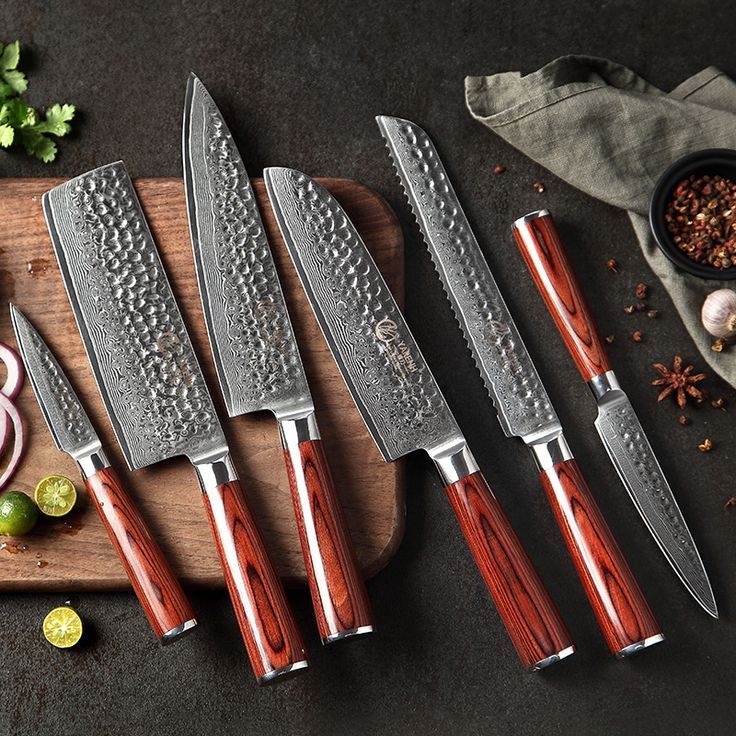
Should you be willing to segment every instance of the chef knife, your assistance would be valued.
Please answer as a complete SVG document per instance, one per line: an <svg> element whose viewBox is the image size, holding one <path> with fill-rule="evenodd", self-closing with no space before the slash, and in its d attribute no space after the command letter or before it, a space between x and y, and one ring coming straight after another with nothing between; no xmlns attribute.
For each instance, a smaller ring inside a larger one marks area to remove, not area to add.
<svg viewBox="0 0 736 736"><path fill-rule="evenodd" d="M581 374L591 389L598 403L598 414L595 425L612 462L637 509L663 553L685 586L702 607L713 617L718 618L717 607L708 577L696 546L671 490L641 425L626 395L620 388L586 302L550 213L544 209L519 218L513 225L514 236L537 286Z"/></svg>
<svg viewBox="0 0 736 736"><path fill-rule="evenodd" d="M183 123L184 181L197 276L212 354L229 416L270 409L278 422L308 582L322 643L373 631L372 611L320 437L314 406L267 238L247 172L222 115L200 80L193 73L188 80Z"/></svg>
<svg viewBox="0 0 736 736"><path fill-rule="evenodd" d="M308 666L303 645L283 590L244 497L217 414L137 196L122 161L95 169L52 189L43 196L44 213L71 305L100 391L128 466L134 470L179 455L186 455L196 469L230 596L254 672L261 684Z"/></svg>
<svg viewBox="0 0 736 736"><path fill-rule="evenodd" d="M280 229L330 349L367 426L385 460L391 461L420 448L430 454L445 484L445 490L483 578L524 666L536 670L556 662L575 651L569 633L534 567L480 471L451 412L379 270L344 210L324 188L297 170L270 167L263 172L267 190Z"/></svg>
<svg viewBox="0 0 736 736"><path fill-rule="evenodd" d="M42 413L57 449L70 455L78 465L89 494L155 634L164 643L168 643L197 626L195 614L178 581L133 500L128 494L115 470L108 461L100 440L66 375L41 337L19 308L11 303L10 314L20 353Z"/></svg>
<svg viewBox="0 0 736 736"><path fill-rule="evenodd" d="M541 481L588 598L612 653L624 657L662 640L661 630L626 560L604 518L566 442L559 419L471 229L434 144L423 129L408 120L379 115L377 121L433 261L476 364L498 411L499 420L506 435L522 438L535 457Z"/></svg>

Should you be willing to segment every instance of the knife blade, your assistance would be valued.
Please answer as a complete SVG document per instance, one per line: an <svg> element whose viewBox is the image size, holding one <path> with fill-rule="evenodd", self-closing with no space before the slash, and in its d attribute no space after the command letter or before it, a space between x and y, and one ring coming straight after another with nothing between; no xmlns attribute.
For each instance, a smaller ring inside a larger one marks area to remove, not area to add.
<svg viewBox="0 0 736 736"><path fill-rule="evenodd" d="M222 115L201 81L192 73L187 84L183 124L184 179L190 231L203 310L214 361L229 416L264 410L272 411L278 422L310 592L321 638L324 644L373 631L372 611L319 432L314 405L263 224L245 166Z"/></svg>
<svg viewBox="0 0 736 736"><path fill-rule="evenodd" d="M411 121L387 116L375 118L389 149L393 163L458 322L498 414L505 435L520 437L534 454L543 487L604 637L613 653L623 657L663 640L662 632L634 576L570 450L557 415L480 248L432 140L422 128Z"/></svg>
<svg viewBox="0 0 736 736"><path fill-rule="evenodd" d="M154 632L162 643L169 643L197 626L196 616L183 590L143 517L104 453L100 439L69 381L53 354L31 323L18 307L10 303L10 315L20 353L41 411L57 449L70 455L78 465L88 492Z"/></svg>
<svg viewBox="0 0 736 736"><path fill-rule="evenodd" d="M532 563L480 471L451 412L378 268L348 217L330 193L303 173L285 168L267 168L263 176L279 228L332 354L375 442L385 460L391 461L417 449L425 450L433 460L445 484L445 489L476 563L523 664L535 670L556 662L575 651L571 638Z"/></svg>
<svg viewBox="0 0 736 736"><path fill-rule="evenodd" d="M708 576L695 543L644 431L626 395L620 388L586 302L550 213L546 209L518 218L513 227L514 236L526 263L559 331L581 374L593 392L598 405L598 416L595 425L608 454L635 506L665 557L692 596L712 616L718 619L718 610Z"/></svg>
<svg viewBox="0 0 736 736"><path fill-rule="evenodd" d="M185 455L195 466L230 596L253 670L260 684L307 667L303 644L284 593L242 491L217 414L133 185L122 161L94 169L54 188L43 195L43 210L69 299L101 394L126 462L132 470L179 455Z"/></svg>

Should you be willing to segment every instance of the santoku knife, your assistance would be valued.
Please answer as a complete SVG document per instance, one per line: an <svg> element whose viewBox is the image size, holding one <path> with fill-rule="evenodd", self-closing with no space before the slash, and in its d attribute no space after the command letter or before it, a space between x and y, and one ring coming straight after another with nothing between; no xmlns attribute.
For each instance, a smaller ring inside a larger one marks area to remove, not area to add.
<svg viewBox="0 0 736 736"><path fill-rule="evenodd" d="M193 73L188 80L183 123L184 178L190 229L198 281L211 348L228 414L232 416L269 409L277 417L309 586L322 643L373 631L373 618L367 594L319 434L312 398L263 224L244 164L221 114L201 81Z"/></svg>
<svg viewBox="0 0 736 736"><path fill-rule="evenodd" d="M506 435L520 437L532 451L539 470L541 481L598 622L612 652L623 657L664 639L660 629L569 448L556 413L489 268L431 139L417 124L398 118L382 116L376 118L413 212L477 366L498 411L499 420Z"/></svg>
<svg viewBox="0 0 736 736"><path fill-rule="evenodd" d="M676 501L641 425L625 393L621 390L552 218L548 211L540 210L518 219L513 226L514 236L538 288L581 374L591 389L598 403L598 414L595 425L612 462L636 507L660 548L690 593L711 616L718 618L718 611L709 580L698 551Z"/></svg>
<svg viewBox="0 0 736 736"><path fill-rule="evenodd" d="M479 569L524 665L535 670L553 663L575 651L569 633L533 565L481 473L446 402L373 259L343 209L325 189L301 172L282 168L267 168L263 175L279 227L328 344L368 428L385 460L391 461L419 448L429 453L445 483L445 489Z"/></svg>
<svg viewBox="0 0 736 736"><path fill-rule="evenodd" d="M91 499L105 527L135 592L157 637L165 644L197 626L194 612L170 566L116 472L107 459L98 436L68 379L51 351L20 309L11 303L10 313L20 352L43 416L58 449L68 454L76 461Z"/></svg>
<svg viewBox="0 0 736 736"><path fill-rule="evenodd" d="M94 169L49 191L43 196L43 209L68 295L97 383L128 466L133 470L179 455L185 455L195 466L232 603L255 675L262 684L308 666L303 644L280 582L272 566L234 469L225 437L191 343L137 196L122 161Z"/></svg>

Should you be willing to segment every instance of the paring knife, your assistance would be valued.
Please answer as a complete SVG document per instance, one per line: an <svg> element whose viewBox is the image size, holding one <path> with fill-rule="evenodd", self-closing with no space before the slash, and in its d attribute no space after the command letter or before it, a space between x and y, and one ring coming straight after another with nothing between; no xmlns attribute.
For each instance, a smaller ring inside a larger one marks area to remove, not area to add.
<svg viewBox="0 0 736 736"><path fill-rule="evenodd" d="M571 637L533 565L481 473L446 402L373 259L343 209L325 189L301 172L283 168L268 168L263 174L276 219L323 333L360 412L384 459L391 461L420 448L431 456L444 482L446 492L479 569L523 664L530 669L543 668L574 652Z"/></svg>
<svg viewBox="0 0 736 736"><path fill-rule="evenodd" d="M637 509L666 558L691 594L710 615L717 618L718 611L709 580L698 551L671 490L631 404L619 385L551 215L544 209L519 218L513 225L514 237L538 288L581 374L588 384L598 402L598 414L595 425L612 462Z"/></svg>
<svg viewBox="0 0 736 736"><path fill-rule="evenodd" d="M497 408L499 421L507 437L520 437L532 451L540 474L540 478L570 554L610 650L618 656L626 656L664 639L644 596L571 453L554 408L505 303L431 139L421 127L409 121L381 115L377 121L406 194L454 312L487 389Z"/></svg>
<svg viewBox="0 0 736 736"><path fill-rule="evenodd" d="M187 84L183 126L184 178L190 230L200 292L212 354L229 416L269 409L277 418L314 611L323 643L373 631L372 611L320 437L314 406L268 241L244 164L221 114L202 82L192 73Z"/></svg>
<svg viewBox="0 0 736 736"><path fill-rule="evenodd" d="M116 162L93 170L52 189L43 196L44 213L70 302L100 391L128 466L134 470L179 455L186 455L196 469L230 596L254 672L261 684L308 666L302 640L245 498L229 454L228 445L142 209L123 163Z"/></svg>
<svg viewBox="0 0 736 736"><path fill-rule="evenodd" d="M155 634L164 643L170 642L197 626L195 614L178 581L144 520L103 451L102 444L76 394L55 357L21 310L11 303L10 314L20 352L43 416L57 448L71 456L77 463L89 494Z"/></svg>

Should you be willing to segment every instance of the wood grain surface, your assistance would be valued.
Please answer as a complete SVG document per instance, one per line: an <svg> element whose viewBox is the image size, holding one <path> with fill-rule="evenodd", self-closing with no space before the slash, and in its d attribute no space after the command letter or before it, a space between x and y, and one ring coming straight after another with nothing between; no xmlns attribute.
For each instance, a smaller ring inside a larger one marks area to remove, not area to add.
<svg viewBox="0 0 736 736"><path fill-rule="evenodd" d="M52 179L0 179L0 339L14 345L7 302L14 301L36 326L68 374L102 438L107 452L179 577L188 586L220 586L224 583L194 470L182 457L130 473L125 467L94 381L66 296L41 211L41 194L62 180ZM303 293L268 206L262 180L253 181L310 382L323 439L361 568L367 577L383 568L399 545L404 526L403 463L384 463L371 439L335 365ZM180 179L139 179L135 185L228 436L234 462L276 568L288 585L304 585L306 578L277 424L272 415L264 413L228 419L220 395L202 317L186 218L183 185ZM30 492L45 474L62 473L76 481L80 506L65 520L42 520L32 534L18 541L0 537L0 590L116 590L130 586L103 526L88 499L74 461L56 449L27 381L18 400L29 431L26 457L10 488ZM355 181L327 179L322 181L346 209L399 301L403 299L403 245L400 226L383 198Z"/></svg>

